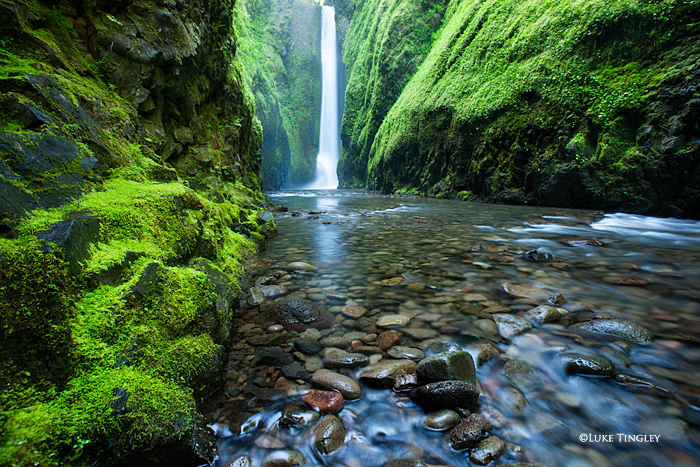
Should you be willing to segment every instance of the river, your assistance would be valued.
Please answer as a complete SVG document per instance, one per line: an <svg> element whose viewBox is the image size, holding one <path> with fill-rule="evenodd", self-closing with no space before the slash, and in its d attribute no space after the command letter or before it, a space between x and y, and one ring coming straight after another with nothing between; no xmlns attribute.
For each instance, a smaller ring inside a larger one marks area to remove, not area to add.
<svg viewBox="0 0 700 467"><path fill-rule="evenodd" d="M323 337L347 337L355 347L376 348L376 334L391 328L402 332L404 353L416 360L450 343L469 352L474 359L481 392L475 412L485 415L492 425L489 433L509 444L497 463L531 463L556 466L698 465L700 450L698 398L700 379L700 222L543 207L493 205L442 200L389 197L348 190L272 192L270 198L290 211L275 214L279 232L254 268L256 277L271 277L290 294L308 299L333 313L336 325L322 331ZM361 399L347 402L339 416L346 431L342 447L327 455L313 448L313 424L290 427L279 424L283 408L291 403L304 406L298 395L312 386L303 371L279 386L279 368L253 368L260 348L245 342L245 336L267 336L281 331L259 320L259 308L249 306L241 313L238 338L231 349L227 391L213 417L219 438L217 467L246 454L254 465L274 466L294 452L300 460L285 465L383 466L393 459L415 459L402 465L472 465L468 452L451 449L448 434L424 428L425 411L408 398L405 392L362 385ZM578 324L612 319L635 322L654 334L649 343L574 328ZM300 333L289 330L289 341L275 344L311 373L323 364L315 352L301 352L291 343ZM571 354L606 361L614 368L592 375L570 369ZM492 324L501 315L524 317L533 325L514 335ZM562 316L544 324L527 313L548 298ZM286 274L286 265L299 260L318 268L310 274ZM350 318L340 313L347 305L358 305L369 311L361 319ZM381 327L376 324L383 316L399 314L409 322ZM264 374L282 391L253 390L254 385L265 387ZM524 287L519 296L504 292L503 283ZM335 370L355 378L362 368ZM394 358L382 350L372 360ZM534 297L538 288L546 295Z"/></svg>

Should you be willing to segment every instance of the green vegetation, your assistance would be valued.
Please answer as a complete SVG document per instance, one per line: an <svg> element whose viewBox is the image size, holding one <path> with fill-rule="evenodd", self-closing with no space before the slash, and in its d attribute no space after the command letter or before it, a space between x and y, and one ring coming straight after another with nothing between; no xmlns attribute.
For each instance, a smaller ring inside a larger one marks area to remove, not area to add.
<svg viewBox="0 0 700 467"><path fill-rule="evenodd" d="M424 59L442 21L446 0L431 2L410 2L402 0L368 0L355 10L343 48L343 59L347 72L347 87L345 97L345 108L341 129L343 149L338 168L341 186L348 187L365 187L366 171L369 151L380 125L405 86L411 79ZM339 6L341 15L344 8Z"/></svg>
<svg viewBox="0 0 700 467"><path fill-rule="evenodd" d="M314 176L315 159L318 149L318 134L320 107L320 8L317 1L310 0L244 0L236 3L234 14L240 56L248 72L249 86L254 92L258 116L263 124L263 184L266 189L278 189L285 184L295 186L309 182Z"/></svg>
<svg viewBox="0 0 700 467"><path fill-rule="evenodd" d="M692 142L692 102L697 96L697 85L683 88L682 82L697 82L700 26L697 0L641 1L451 1L446 9L442 29L430 37L435 40L420 67L395 102L383 103L386 76L401 84L391 70L400 55L394 48L387 59L386 48L397 29L403 33L411 28L392 26L392 12L405 10L410 2L383 0L357 6L348 34L344 59L351 69L343 128L344 146L340 173L343 184L392 191L411 188L430 196L464 197L461 193L469 190L477 199L619 209L670 215L695 215L698 184L690 180L698 149ZM655 166L672 173L665 177L648 168ZM681 118L685 130L668 127ZM685 150L668 147L669 137ZM684 192L677 184L692 185ZM384 68L372 66L386 61Z"/></svg>
<svg viewBox="0 0 700 467"><path fill-rule="evenodd" d="M129 1L121 5L130 12L99 13L104 5L85 1L76 8L65 2L58 8L36 0L20 0L6 12L7 24L0 28L0 83L3 87L0 114L0 312L0 464L10 466L50 466L140 463L176 465L210 452L209 435L196 406L221 384L223 347L230 341L232 317L245 265L275 228L274 222L260 216L260 172L263 128L254 118L255 102L232 38L232 1L221 2L207 14L222 36L208 32L209 25L196 22L202 33L198 58L188 39L173 35L186 29L163 28L157 33L149 15L163 4L135 11ZM118 38L121 28L139 29L142 50L148 50L150 36L170 55L151 65L146 54L127 58L128 46L100 43L113 31ZM185 22L193 20L178 12L169 17Z"/></svg>

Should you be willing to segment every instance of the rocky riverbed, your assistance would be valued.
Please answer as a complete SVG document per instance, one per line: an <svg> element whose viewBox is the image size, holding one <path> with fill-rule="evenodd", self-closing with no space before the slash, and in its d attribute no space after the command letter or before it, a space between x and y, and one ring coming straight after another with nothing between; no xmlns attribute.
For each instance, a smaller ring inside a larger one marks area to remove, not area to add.
<svg viewBox="0 0 700 467"><path fill-rule="evenodd" d="M374 197L353 192L322 192L310 197L307 193L276 198L290 210L276 215L280 233L257 266L247 299L236 320L236 338L229 350L225 391L211 404L207 414L220 439L217 466L284 466L303 465L392 466L517 464L522 465L613 466L640 462L644 465L692 465L699 452L698 421L700 314L697 265L700 230L691 222L660 223L648 218L616 217L600 213Z"/></svg>

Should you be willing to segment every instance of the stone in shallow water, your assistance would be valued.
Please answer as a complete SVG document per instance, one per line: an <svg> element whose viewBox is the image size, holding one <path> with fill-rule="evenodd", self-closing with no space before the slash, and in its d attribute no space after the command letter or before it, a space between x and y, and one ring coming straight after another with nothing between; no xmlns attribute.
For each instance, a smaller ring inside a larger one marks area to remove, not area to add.
<svg viewBox="0 0 700 467"><path fill-rule="evenodd" d="M410 359L415 360L423 358L424 354L422 350L409 347L401 346L395 346L387 351L387 354L393 358L398 359Z"/></svg>
<svg viewBox="0 0 700 467"><path fill-rule="evenodd" d="M427 414L423 422L423 424L427 429L435 431L445 431L454 427L460 422L461 418L457 412L449 409L442 409L442 410L431 412Z"/></svg>
<svg viewBox="0 0 700 467"><path fill-rule="evenodd" d="M469 459L475 464L484 466L501 457L505 453L506 447L506 443L496 436L489 436L489 437L481 441L474 447L469 456Z"/></svg>
<svg viewBox="0 0 700 467"><path fill-rule="evenodd" d="M479 414L474 413L470 415L465 419L450 432L450 441L453 449L458 450L468 449L476 446L491 428L490 424L486 418Z"/></svg>
<svg viewBox="0 0 700 467"><path fill-rule="evenodd" d="M318 412L302 408L296 405L288 404L283 408L280 420L280 424L288 426L297 426L311 423L319 419L320 415Z"/></svg>
<svg viewBox="0 0 700 467"><path fill-rule="evenodd" d="M263 457L262 463L262 467L285 467L300 466L306 464L306 460L304 456L301 452L293 450L276 450L268 453Z"/></svg>
<svg viewBox="0 0 700 467"><path fill-rule="evenodd" d="M511 359L506 362L503 367L503 372L510 380L514 385L522 389L523 388L531 389L535 387L539 384L539 378L534 368L527 361L516 359Z"/></svg>
<svg viewBox="0 0 700 467"><path fill-rule="evenodd" d="M281 285L267 285L265 286L260 286L259 288L265 297L266 298L273 298L281 296L287 294L287 288Z"/></svg>
<svg viewBox="0 0 700 467"><path fill-rule="evenodd" d="M416 364L411 360L384 360L364 368L359 375L360 380L371 385L388 387L394 384L397 375L401 373L409 373L415 371Z"/></svg>
<svg viewBox="0 0 700 467"><path fill-rule="evenodd" d="M360 398L362 394L362 389L359 383L355 380L347 376L325 369L320 369L312 374L311 378L311 382L316 385L329 389L333 389L339 391L346 400L355 400Z"/></svg>
<svg viewBox="0 0 700 467"><path fill-rule="evenodd" d="M499 334L506 339L511 339L516 336L523 333L533 326L526 320L517 315L499 313L492 316L498 328Z"/></svg>
<svg viewBox="0 0 700 467"><path fill-rule="evenodd" d="M323 414L337 414L341 412L345 406L344 398L341 393L333 391L309 390L302 395L302 400L308 404L311 407Z"/></svg>
<svg viewBox="0 0 700 467"><path fill-rule="evenodd" d="M536 301L542 301L548 298L550 295L543 290L539 288L534 286L522 285L507 283L502 283L499 288L509 294L518 297L522 297L529 298Z"/></svg>
<svg viewBox="0 0 700 467"><path fill-rule="evenodd" d="M566 373L571 374L577 374L599 376L609 376L613 374L614 370L614 364L610 359L603 357L587 356L580 354L570 353L564 355Z"/></svg>
<svg viewBox="0 0 700 467"><path fill-rule="evenodd" d="M285 269L290 272L294 272L307 273L317 270L315 266L305 262L292 262L287 265Z"/></svg>
<svg viewBox="0 0 700 467"><path fill-rule="evenodd" d="M329 356L323 360L324 367L331 369L340 368L355 368L367 365L369 362L369 358L367 355L359 353L348 353L341 355Z"/></svg>
<svg viewBox="0 0 700 467"><path fill-rule="evenodd" d="M540 323L547 323L555 321L560 318L560 311L556 307L547 305L541 305L526 312L525 316L529 319L535 322Z"/></svg>
<svg viewBox="0 0 700 467"><path fill-rule="evenodd" d="M344 307L341 311L342 314L351 318L359 318L363 316L367 313L367 309L361 306L353 305L349 305Z"/></svg>
<svg viewBox="0 0 700 467"><path fill-rule="evenodd" d="M330 336L325 338L321 339L320 344L323 347L333 347L341 349L348 349L351 345L352 341L348 338L337 336Z"/></svg>
<svg viewBox="0 0 700 467"><path fill-rule="evenodd" d="M407 324L411 319L403 315L397 314L391 314L387 315L381 317L377 322L377 326L384 327L392 327L403 326Z"/></svg>
<svg viewBox="0 0 700 467"><path fill-rule="evenodd" d="M634 322L622 319L596 319L591 321L572 325L568 329L582 330L599 334L604 334L622 338L640 344L647 343L653 341L653 334L646 327Z"/></svg>
<svg viewBox="0 0 700 467"><path fill-rule="evenodd" d="M258 287L253 287L249 289L249 293L247 299L248 304L252 306L258 306L262 304L265 300L265 296L262 290Z"/></svg>
<svg viewBox="0 0 700 467"><path fill-rule="evenodd" d="M253 467L252 461L250 457L246 455L241 455L229 461L222 466L225 467Z"/></svg>
<svg viewBox="0 0 700 467"><path fill-rule="evenodd" d="M454 409L461 408L474 409L479 396L478 388L473 383L461 381L442 381L440 382L430 383L412 390L409 394L411 400L424 407L437 409L446 408Z"/></svg>
<svg viewBox="0 0 700 467"><path fill-rule="evenodd" d="M330 414L324 416L312 429L313 444L315 449L322 454L328 454L333 452L343 446L346 432L342 421L335 415Z"/></svg>
<svg viewBox="0 0 700 467"><path fill-rule="evenodd" d="M470 354L462 349L458 351L450 351L436 354L428 357L419 362L416 368L416 371L420 377L433 381L444 381L453 380L466 381L476 385L476 378L474 362Z"/></svg>
<svg viewBox="0 0 700 467"><path fill-rule="evenodd" d="M325 328L330 327L334 322L333 316L326 310L320 308L310 301L294 296L287 296L270 304L266 311L276 323L281 324L287 328L298 331L302 331L308 327Z"/></svg>

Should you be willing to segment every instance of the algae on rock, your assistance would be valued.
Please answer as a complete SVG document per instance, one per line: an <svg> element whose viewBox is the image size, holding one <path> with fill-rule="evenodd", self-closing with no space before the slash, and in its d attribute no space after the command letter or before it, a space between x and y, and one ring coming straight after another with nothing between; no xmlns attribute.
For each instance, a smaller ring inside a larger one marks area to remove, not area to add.
<svg viewBox="0 0 700 467"><path fill-rule="evenodd" d="M392 22L374 20L376 13L414 2L378 1L353 4L343 57L351 73L343 127L344 147L339 172L344 186L363 186L388 192L410 192L438 197L466 197L489 201L613 209L660 215L700 217L700 130L698 123L700 22L697 1L677 0L661 3L593 0L585 2L451 1L445 11L442 28L435 34L424 61L394 103L351 98L381 84L388 77L397 76L393 68L362 68L357 58L366 55L395 64L372 49L392 42L379 40L392 30ZM366 83L356 84L352 75L367 75Z"/></svg>

